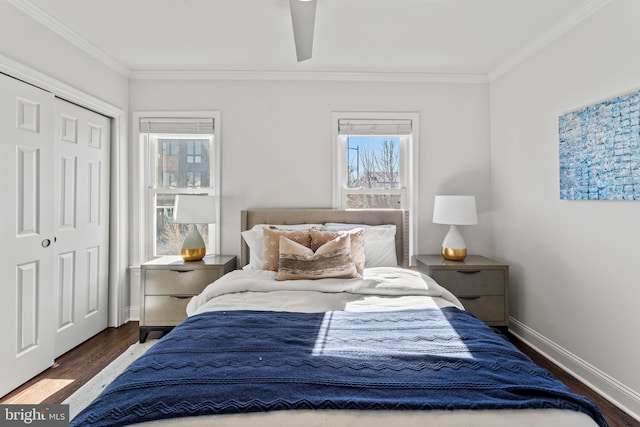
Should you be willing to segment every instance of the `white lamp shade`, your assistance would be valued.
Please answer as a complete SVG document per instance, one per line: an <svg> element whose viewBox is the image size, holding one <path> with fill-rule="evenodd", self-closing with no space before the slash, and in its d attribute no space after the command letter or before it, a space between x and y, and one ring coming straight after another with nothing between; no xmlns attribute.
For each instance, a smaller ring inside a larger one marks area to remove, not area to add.
<svg viewBox="0 0 640 427"><path fill-rule="evenodd" d="M433 223L452 225L470 225L477 224L477 216L475 196L455 195L436 195L435 198L433 216Z"/></svg>
<svg viewBox="0 0 640 427"><path fill-rule="evenodd" d="M201 224L212 224L216 222L215 196L193 195L176 195L174 207L174 223Z"/></svg>

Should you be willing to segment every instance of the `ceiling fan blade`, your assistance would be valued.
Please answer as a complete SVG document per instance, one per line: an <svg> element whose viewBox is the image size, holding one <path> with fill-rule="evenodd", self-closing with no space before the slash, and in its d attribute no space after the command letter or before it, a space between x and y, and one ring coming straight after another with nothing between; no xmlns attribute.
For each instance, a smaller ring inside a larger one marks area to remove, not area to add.
<svg viewBox="0 0 640 427"><path fill-rule="evenodd" d="M293 28L295 45L296 49L297 61L300 62L311 58L312 54L313 39L315 19L316 4L316 0L308 0L304 1L296 0L289 0L290 5Z"/></svg>

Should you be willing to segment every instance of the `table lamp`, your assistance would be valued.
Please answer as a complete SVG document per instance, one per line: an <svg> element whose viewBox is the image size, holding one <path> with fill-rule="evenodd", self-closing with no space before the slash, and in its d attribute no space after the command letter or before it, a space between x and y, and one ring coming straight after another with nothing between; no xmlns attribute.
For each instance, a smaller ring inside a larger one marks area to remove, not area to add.
<svg viewBox="0 0 640 427"><path fill-rule="evenodd" d="M455 261L460 261L464 260L467 254L467 249L465 241L456 226L459 225L470 225L477 224L477 214L476 209L475 196L451 195L436 195L435 198L433 216L433 223L450 225L450 228L442 243L441 252L444 259Z"/></svg>
<svg viewBox="0 0 640 427"><path fill-rule="evenodd" d="M174 207L174 223L191 224L189 231L183 242L181 250L181 257L186 261L197 261L202 259L206 253L206 245L195 224L214 224L216 219L215 200L215 196L195 195L176 195Z"/></svg>

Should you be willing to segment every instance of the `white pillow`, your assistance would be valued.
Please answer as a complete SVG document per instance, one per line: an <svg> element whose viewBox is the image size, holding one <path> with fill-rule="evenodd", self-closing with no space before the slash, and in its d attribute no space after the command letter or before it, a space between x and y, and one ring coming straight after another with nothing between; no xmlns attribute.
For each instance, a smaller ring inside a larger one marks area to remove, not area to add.
<svg viewBox="0 0 640 427"><path fill-rule="evenodd" d="M315 227L322 227L322 224L306 224L284 225L256 224L251 229L241 232L241 234L244 240L249 247L250 253L250 259L248 264L243 267L244 270L262 270L264 262L263 255L263 229L265 228L274 227L280 229L289 229L293 230L304 229L309 229Z"/></svg>
<svg viewBox="0 0 640 427"><path fill-rule="evenodd" d="M397 258L395 238L396 234L396 226L393 224L375 226L358 224L332 223L325 223L325 229L329 231L338 231L349 230L361 227L365 229L364 236L365 268L378 267L394 267L398 265Z"/></svg>

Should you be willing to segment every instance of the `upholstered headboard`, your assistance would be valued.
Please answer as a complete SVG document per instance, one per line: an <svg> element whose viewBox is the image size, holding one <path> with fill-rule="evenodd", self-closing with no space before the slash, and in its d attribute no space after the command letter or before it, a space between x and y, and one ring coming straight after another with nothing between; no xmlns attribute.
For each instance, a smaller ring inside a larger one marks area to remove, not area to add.
<svg viewBox="0 0 640 427"><path fill-rule="evenodd" d="M241 211L241 231L249 230L256 224L288 225L297 224L323 224L328 222L373 225L396 224L396 251L399 265L405 267L409 266L409 232L408 211L398 210L348 210L326 209L250 209ZM241 237L241 246L240 267L245 266L249 261L249 247Z"/></svg>

